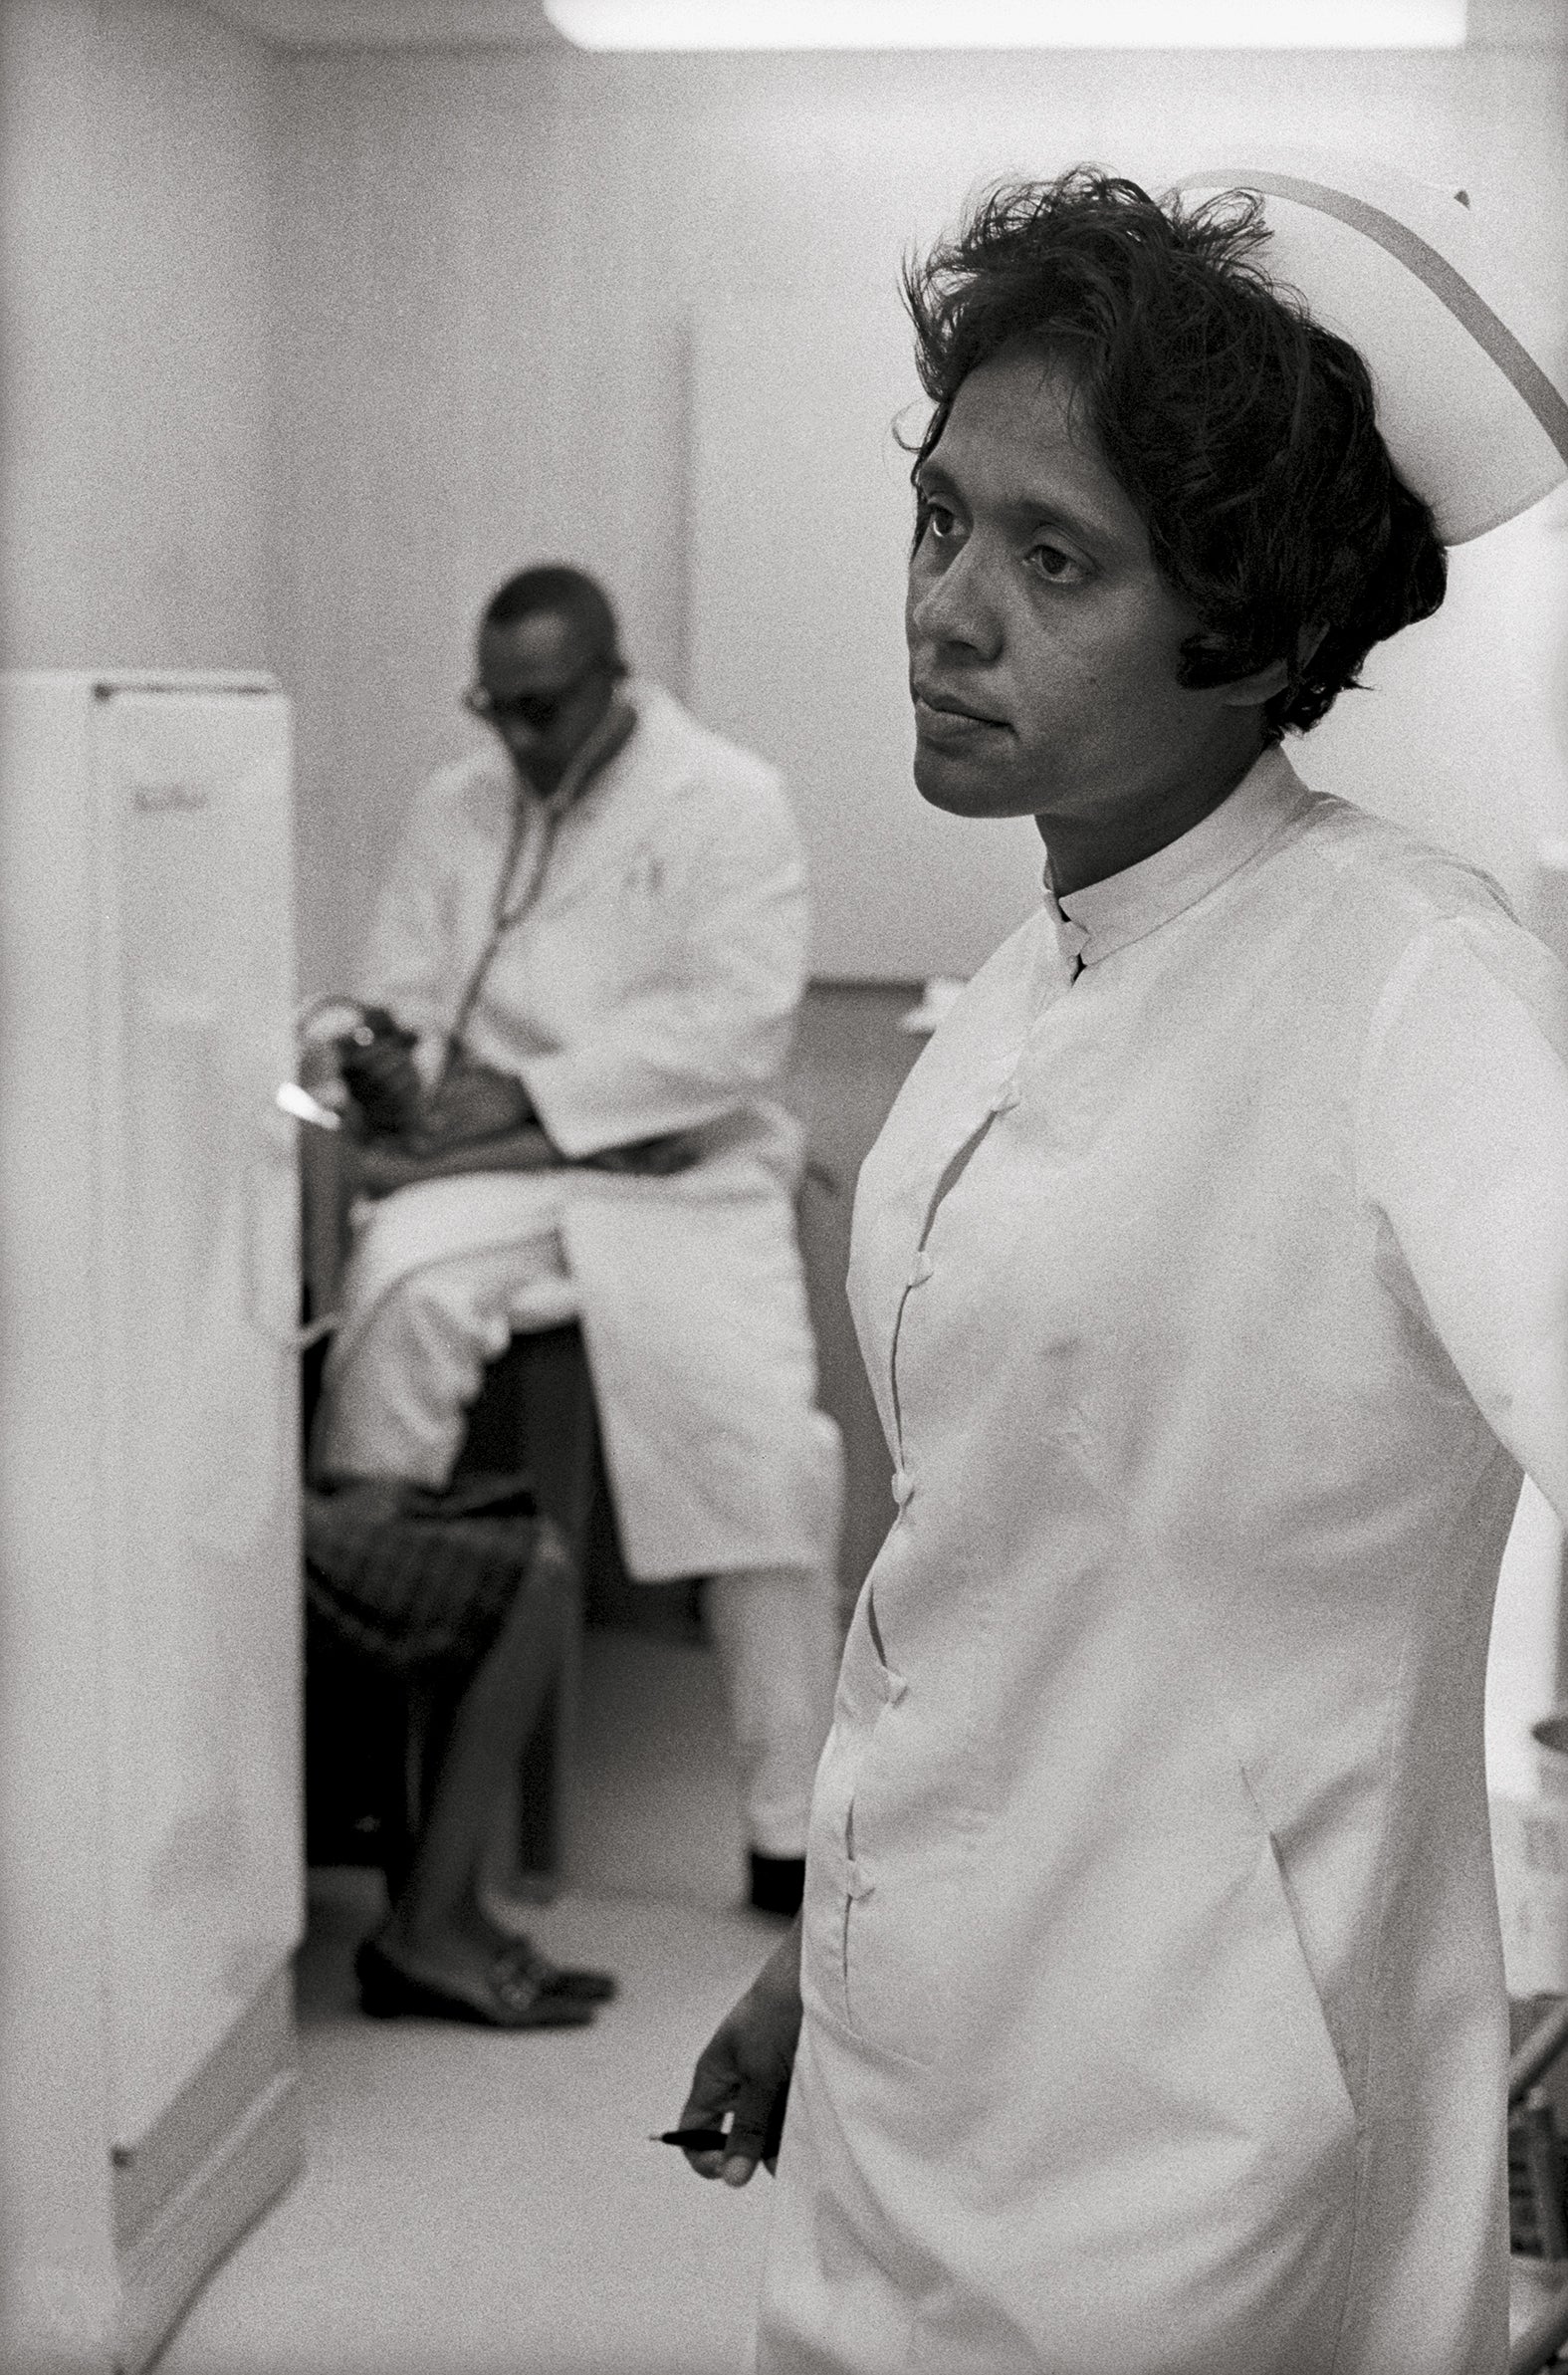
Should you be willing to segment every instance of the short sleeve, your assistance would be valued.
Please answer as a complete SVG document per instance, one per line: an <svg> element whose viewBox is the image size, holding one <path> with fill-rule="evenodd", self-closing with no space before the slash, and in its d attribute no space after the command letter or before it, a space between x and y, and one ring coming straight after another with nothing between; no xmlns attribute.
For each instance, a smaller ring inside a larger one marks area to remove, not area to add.
<svg viewBox="0 0 1568 2375"><path fill-rule="evenodd" d="M1407 948L1379 1000L1362 1069L1355 1137L1358 1185L1392 1232L1438 1337L1484 1418L1568 1523L1568 974L1521 928L1500 916L1437 923Z"/></svg>

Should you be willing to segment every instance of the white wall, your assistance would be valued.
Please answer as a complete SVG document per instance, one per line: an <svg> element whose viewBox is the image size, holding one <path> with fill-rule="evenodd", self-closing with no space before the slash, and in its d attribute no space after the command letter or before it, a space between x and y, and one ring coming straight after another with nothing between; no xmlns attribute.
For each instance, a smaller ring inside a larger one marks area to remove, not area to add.
<svg viewBox="0 0 1568 2375"><path fill-rule="evenodd" d="M268 53L199 9L146 0L9 0L0 16L0 261L5 313L0 388L0 650L6 665L255 666L265 658L271 345L266 207L269 171Z"/></svg>
<svg viewBox="0 0 1568 2375"><path fill-rule="evenodd" d="M279 70L291 510L282 539L292 569L276 639L301 703L305 967L313 984L341 980L400 807L416 777L464 732L455 711L474 605L505 569L523 557L569 554L602 573L620 595L635 658L679 686L688 680L689 382L694 336L733 309L769 305L814 386L834 369L828 334L868 294L884 306L903 248L937 231L978 177L1094 157L1158 181L1185 161L1273 138L1360 144L1469 188L1517 247L1548 361L1568 354L1568 223L1557 197L1568 178L1568 57L1561 48L1399 54L602 58L551 51L301 58ZM796 578L781 596L808 618L816 587ZM1017 841L1026 904L1036 863L1025 832Z"/></svg>

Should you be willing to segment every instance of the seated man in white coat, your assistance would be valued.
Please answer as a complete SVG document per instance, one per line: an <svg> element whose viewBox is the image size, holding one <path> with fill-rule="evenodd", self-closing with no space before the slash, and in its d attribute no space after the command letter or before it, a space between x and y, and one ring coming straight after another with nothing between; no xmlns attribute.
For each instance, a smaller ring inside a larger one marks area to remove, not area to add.
<svg viewBox="0 0 1568 2375"><path fill-rule="evenodd" d="M787 1914L798 1904L811 1781L827 1722L838 1646L834 1577L841 1489L838 1432L815 1404L815 1362L793 1223L800 1133L766 1097L785 1059L803 982L808 921L800 847L780 780L767 765L704 729L657 685L627 676L608 599L580 572L550 566L503 585L483 613L469 706L492 729L493 745L438 772L417 795L379 908L359 989L418 1039L381 1079L416 1105L411 1154L368 1151L371 1204L356 1238L313 1450L319 1477L399 1477L438 1489L448 1480L483 1367L517 1331L581 1320L626 1563L637 1581L703 1576L739 1756L755 1905Z"/></svg>

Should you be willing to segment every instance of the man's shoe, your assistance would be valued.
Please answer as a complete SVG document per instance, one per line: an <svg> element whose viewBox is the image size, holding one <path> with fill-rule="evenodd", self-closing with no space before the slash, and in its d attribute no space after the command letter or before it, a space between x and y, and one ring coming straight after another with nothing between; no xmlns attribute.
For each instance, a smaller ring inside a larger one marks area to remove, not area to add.
<svg viewBox="0 0 1568 2375"><path fill-rule="evenodd" d="M753 1850L750 1854L750 1903L753 1909L767 1914L792 1918L802 1907L805 1865L804 1857L775 1857Z"/></svg>

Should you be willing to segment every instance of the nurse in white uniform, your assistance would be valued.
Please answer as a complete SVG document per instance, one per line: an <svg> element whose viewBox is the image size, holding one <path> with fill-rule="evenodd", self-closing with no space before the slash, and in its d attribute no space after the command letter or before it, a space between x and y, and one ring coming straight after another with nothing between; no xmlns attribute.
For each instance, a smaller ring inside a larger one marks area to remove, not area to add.
<svg viewBox="0 0 1568 2375"><path fill-rule="evenodd" d="M1562 476L1568 411L1487 304L1453 200L1364 182L1258 176L1264 201L1176 202L1086 173L997 196L911 282L922 369L936 408L919 456L908 621L921 794L959 816L1035 816L1048 854L1042 907L980 972L911 1074L859 1181L849 1291L893 1459L897 1519L859 1598L815 1793L803 1917L702 2055L682 2124L734 2124L693 2166L736 2184L778 2165L758 2367L773 2375L1497 2375L1506 2358L1502 1982L1488 1850L1480 1724L1491 1597L1523 1468L1568 1515L1568 982L1488 880L1299 776L1280 738L1319 719L1374 645L1442 601L1445 545L1517 511ZM1355 352L1263 277L1363 299Z"/></svg>

